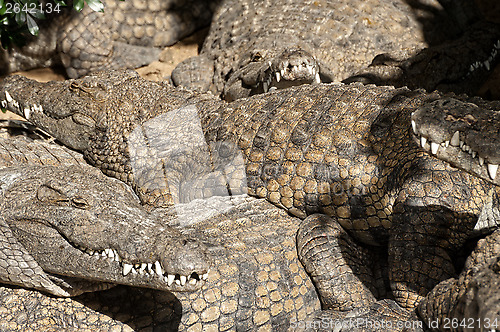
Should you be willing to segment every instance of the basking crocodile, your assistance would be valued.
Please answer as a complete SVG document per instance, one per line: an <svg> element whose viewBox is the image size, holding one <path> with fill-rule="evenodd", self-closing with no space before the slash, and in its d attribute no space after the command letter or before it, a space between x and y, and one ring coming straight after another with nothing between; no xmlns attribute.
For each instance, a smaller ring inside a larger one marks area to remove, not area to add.
<svg viewBox="0 0 500 332"><path fill-rule="evenodd" d="M500 102L496 101L481 105L479 99L474 103L462 103L455 98L445 98L431 103L412 114L412 126L416 139L428 142L424 147L439 158L446 161L455 166L495 184L500 186L500 177L496 175L500 162L500 156L497 147L500 142L499 130L500 126Z"/></svg>
<svg viewBox="0 0 500 332"><path fill-rule="evenodd" d="M486 21L480 21L469 26L463 35L454 40L427 48L417 52L408 50L382 54L375 57L369 67L346 79L345 83L359 82L400 87L405 86L411 89L423 88L429 91L438 90L444 92L465 93L469 95L477 94L478 90L499 62L500 42L500 24Z"/></svg>
<svg viewBox="0 0 500 332"><path fill-rule="evenodd" d="M493 234L479 241L476 248L467 260L465 268L457 278L448 279L437 285L419 305L418 312L428 327L434 330L447 331L494 331L500 329L500 230L496 230Z"/></svg>
<svg viewBox="0 0 500 332"><path fill-rule="evenodd" d="M162 178L166 173L177 174L166 167L170 158L158 159L153 149L137 149L137 145L156 146L168 126L177 126L177 135L184 135L186 130L178 130L177 117L169 124L169 114L179 109L194 109L208 146L219 146L219 155L231 156L233 150L241 150L249 194L265 198L302 219L319 212L335 221L362 243L387 247L390 284L396 301L404 307L413 308L439 282L456 274L451 259L472 232L479 216L497 196L497 187L451 167L447 163L427 155L412 139L410 115L413 111L443 97L437 93L371 86L334 84L304 85L234 102L229 104L209 96L172 88L160 83L144 81L131 71L98 73L79 80L39 83L19 76L7 77L0 86L3 107L22 115L72 148L82 151L88 160L108 174L126 180L134 186L146 204L167 205L175 201L166 182L180 179ZM314 271L322 266L333 269L338 265L333 256L323 257L312 252L312 264L306 264L323 299L336 304L331 279L324 279ZM241 180L241 174L224 169L228 188L232 188L232 180ZM140 177L135 176L133 164L142 153L147 157L142 160ZM175 151L176 140L171 138L162 144ZM182 152L174 158L183 158ZM313 263L322 258L321 264Z"/></svg>
<svg viewBox="0 0 500 332"><path fill-rule="evenodd" d="M107 283L146 287L164 290L192 291L200 288L206 278L211 261L204 245L168 227L162 219L156 220L148 215L128 186L119 181L105 176L98 170L86 164L81 156L65 148L41 142L35 143L21 137L17 139L0 139L0 203L1 211L0 220L2 248L0 252L0 282L40 290L59 296L73 296L85 291L99 290L108 287Z"/></svg>
<svg viewBox="0 0 500 332"><path fill-rule="evenodd" d="M47 21L41 22L41 29L38 37L31 37L23 47L13 47L6 50L0 48L0 74L40 67L44 67L63 64L69 77L76 78L95 70L124 68L137 68L157 60L162 48L173 44L201 27L209 25L212 11L210 1L200 1L196 0L184 1L173 0L163 1L143 0L133 1L103 0L104 12L96 12L86 5L80 13L68 8L42 3L44 9L49 17ZM56 8L61 13L56 13Z"/></svg>
<svg viewBox="0 0 500 332"><path fill-rule="evenodd" d="M412 6L406 1L397 0L371 1L314 1L226 0L221 2L213 17L209 33L204 43L199 56L185 60L172 73L172 80L176 84L213 92L229 101L254 94L298 84L340 81L354 74L368 65L377 54L404 49L422 48L443 38L438 32L455 30L436 0L426 1L425 6Z"/></svg>

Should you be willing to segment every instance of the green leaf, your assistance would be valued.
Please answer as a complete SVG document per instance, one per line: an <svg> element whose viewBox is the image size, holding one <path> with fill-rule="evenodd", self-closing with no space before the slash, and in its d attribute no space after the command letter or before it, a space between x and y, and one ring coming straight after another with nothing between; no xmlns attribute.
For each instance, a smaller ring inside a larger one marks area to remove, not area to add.
<svg viewBox="0 0 500 332"><path fill-rule="evenodd" d="M84 0L76 0L73 4L74 9L77 11L81 11L83 8L84 4Z"/></svg>
<svg viewBox="0 0 500 332"><path fill-rule="evenodd" d="M103 3L99 0L86 0L86 2L91 9L97 12L103 12L104 7Z"/></svg>
<svg viewBox="0 0 500 332"><path fill-rule="evenodd" d="M39 26L31 15L27 15L27 23L28 29L31 34L35 36L38 36L39 30Z"/></svg>

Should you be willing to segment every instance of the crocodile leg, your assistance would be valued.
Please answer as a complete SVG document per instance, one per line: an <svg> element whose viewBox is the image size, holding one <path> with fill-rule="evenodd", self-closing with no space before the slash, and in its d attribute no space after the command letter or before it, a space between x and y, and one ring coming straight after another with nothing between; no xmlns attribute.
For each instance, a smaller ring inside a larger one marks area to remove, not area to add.
<svg viewBox="0 0 500 332"><path fill-rule="evenodd" d="M356 244L335 219L324 215L315 214L306 218L301 225L297 234L297 246L300 259L306 270L313 280L320 295L323 309L331 309L344 312L349 311L354 308L365 307L376 301L374 294L378 293L374 280L374 274L371 268L372 261L368 250Z"/></svg>
<svg viewBox="0 0 500 332"><path fill-rule="evenodd" d="M476 248L467 260L464 270L458 278L447 279L435 287L422 301L418 307L418 311L423 320L434 330L447 331L463 331L468 330L481 331L485 330L490 331L497 330L500 324L500 229L485 238L479 241ZM458 322L458 324L450 324L450 322Z"/></svg>

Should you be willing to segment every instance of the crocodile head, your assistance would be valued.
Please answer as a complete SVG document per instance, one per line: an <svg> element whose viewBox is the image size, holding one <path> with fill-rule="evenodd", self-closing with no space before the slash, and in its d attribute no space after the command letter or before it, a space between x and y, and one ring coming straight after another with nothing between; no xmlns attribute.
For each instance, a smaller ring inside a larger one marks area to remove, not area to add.
<svg viewBox="0 0 500 332"><path fill-rule="evenodd" d="M62 143L78 151L85 151L88 147L89 137L100 131L104 131L107 125L103 108L121 97L119 87L124 82L139 76L135 71L112 71L96 73L80 79L42 83L17 75L7 77L0 85L1 90L0 94L1 106L25 118L34 124L47 131L53 136L58 138ZM124 105L114 105L118 107Z"/></svg>
<svg viewBox="0 0 500 332"><path fill-rule="evenodd" d="M365 84L388 85L399 87L406 86L412 89L423 88L428 91L438 90L444 92L465 93L469 95L475 94L499 62L500 42L499 36L500 32L500 25L489 22L480 22L470 27L459 39L418 51L412 50L405 50L388 54L386 53L376 56L369 67L343 81L344 83L361 82Z"/></svg>
<svg viewBox="0 0 500 332"><path fill-rule="evenodd" d="M0 170L0 186L3 196L1 202L2 216L14 237L46 273L92 281L112 283L174 291L195 291L204 284L211 262L207 249L202 243L186 237L169 227L166 221L151 217L140 204L138 199L127 185L118 180L106 177L96 169L73 166L66 167L39 166L35 167L13 167Z"/></svg>
<svg viewBox="0 0 500 332"><path fill-rule="evenodd" d="M414 137L422 147L440 159L444 160L456 167L496 184L500 184L500 175L497 168L500 164L500 114L500 102L494 110L482 107L478 100L479 105L462 101L456 98L449 97L437 100L424 105L412 114L411 121Z"/></svg>
<svg viewBox="0 0 500 332"><path fill-rule="evenodd" d="M230 101L256 94L303 84L311 84L320 83L323 81L320 75L320 65L314 56L308 52L298 47L288 48L281 52L260 49L249 52L242 62L239 69L234 72L229 78L224 88L224 99Z"/></svg>

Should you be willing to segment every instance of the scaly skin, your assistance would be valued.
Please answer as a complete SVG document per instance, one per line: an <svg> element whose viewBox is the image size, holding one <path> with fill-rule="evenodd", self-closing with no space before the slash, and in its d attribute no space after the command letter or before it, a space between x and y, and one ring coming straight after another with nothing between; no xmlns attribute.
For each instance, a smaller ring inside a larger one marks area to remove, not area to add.
<svg viewBox="0 0 500 332"><path fill-rule="evenodd" d="M192 291L200 288L203 283L202 276L209 270L210 262L206 247L200 243L182 235L178 231L164 226L165 220L149 217L136 197L126 185L119 181L105 176L98 170L86 164L83 159L74 152L57 145L31 141L22 138L0 141L0 182L1 194L0 207L2 212L0 219L2 249L0 253L0 280L4 283L37 289L59 296L71 296L105 287L105 283L121 284L165 290ZM165 277L152 273L125 273L126 265L155 263ZM192 277L199 282L183 285L167 283L166 276L175 274Z"/></svg>
<svg viewBox="0 0 500 332"><path fill-rule="evenodd" d="M143 201L168 205L174 201L168 187L150 186L141 190L141 183L157 184L162 178L165 182L182 180L159 177L172 171L155 173L157 165L167 164L169 158L144 158L140 167L152 169L135 178L130 165L131 152L138 142L127 140L139 132L150 147L175 123L173 135L185 135L189 130L178 130L178 122L161 122L178 108L195 110L207 145L225 144L219 155L233 156L232 150L239 148L243 158L249 194L264 198L302 218L315 213L323 213L338 221L350 234L362 242L388 248L389 276L395 299L402 307L413 308L439 282L455 274L451 258L471 234L480 215L497 196L497 188L477 178L452 168L446 163L429 156L413 141L409 115L419 107L427 105L443 96L392 88L356 85L306 85L227 104L215 98L173 89L161 84L145 81L130 72L104 72L75 81L42 84L20 77L7 78L2 84L0 95L8 109L21 114L26 113L31 121L73 148L81 150L90 161L109 174L128 180L141 193ZM223 169L228 188L242 182L242 174ZM162 143L174 150L180 140L171 139ZM335 260L326 260L320 264L336 266ZM324 282L317 277L317 289L331 289L318 284ZM192 159L188 154L184 161L188 167ZM157 153L151 149L138 154ZM322 299L335 295L324 293Z"/></svg>
<svg viewBox="0 0 500 332"><path fill-rule="evenodd" d="M493 102L483 105L477 100L478 105L470 103L464 104L455 98L450 97L430 104L421 108L412 115L415 138L419 140L425 139L424 148L432 153L430 145L434 145L435 155L453 165L479 177L498 185L500 184L500 176L497 176L497 169L500 162L500 154L497 147L500 142L499 129L500 113L500 102Z"/></svg>
<svg viewBox="0 0 500 332"><path fill-rule="evenodd" d="M48 21L41 23L40 36L31 38L24 47L13 47L8 50L0 49L0 74L61 64L65 67L67 75L72 78L80 77L96 70L126 68L137 68L157 60L162 48L173 44L201 27L209 25L211 16L210 2L192 0L187 2L174 0L166 1L140 0L129 1L103 0L104 12L95 12L86 5L80 13L69 8L61 7L62 13L49 15Z"/></svg>
<svg viewBox="0 0 500 332"><path fill-rule="evenodd" d="M173 83L205 91L210 90L230 101L258 93L267 92L267 89L287 87L295 84L340 81L354 74L368 65L377 54L404 49L422 48L443 38L442 31L454 31L436 0L426 1L426 6L413 7L405 1L322 1L282 0L278 1L260 0L226 0L221 2L214 15L208 36L198 57L187 59L172 72ZM316 70L319 66L319 76Z"/></svg>
<svg viewBox="0 0 500 332"><path fill-rule="evenodd" d="M427 48L417 52L402 51L378 55L372 62L369 67L343 81L347 83L358 82L382 85L390 85L398 87L406 86L411 89L423 88L429 91L437 90L445 92L465 93L469 95L475 95L498 63L500 48L500 24L491 22L479 21L469 27L460 38L443 44Z"/></svg>
<svg viewBox="0 0 500 332"><path fill-rule="evenodd" d="M164 331L192 331L211 330L256 331L260 329L275 331L287 331L292 321L301 321L321 308L318 296L311 281L298 259L294 238L301 221L263 200L248 197L222 201L229 208L203 221L190 226L182 227L182 231L203 241L208 246L215 261L205 284L200 290L190 293L174 293L119 287L109 291L83 295L73 299L60 299L47 297L37 292L1 287L0 303L7 309L0 312L1 331L30 330L56 330L61 328L74 327L81 331L94 330L105 331L139 331L148 327ZM25 310L26 306L32 309Z"/></svg>
<svg viewBox="0 0 500 332"><path fill-rule="evenodd" d="M424 322L433 322L433 325L429 324L432 330L447 331L497 331L500 325L500 229L485 238L479 241L477 247L467 260L465 268L457 278L448 279L437 285L419 305L418 311ZM453 322L459 322L459 324L450 324Z"/></svg>

